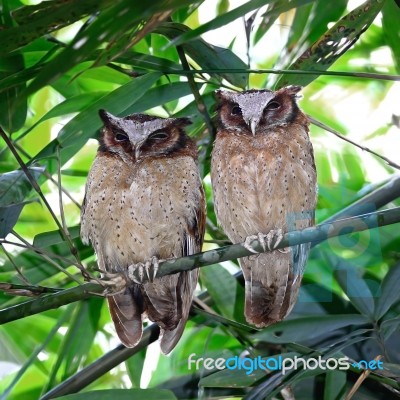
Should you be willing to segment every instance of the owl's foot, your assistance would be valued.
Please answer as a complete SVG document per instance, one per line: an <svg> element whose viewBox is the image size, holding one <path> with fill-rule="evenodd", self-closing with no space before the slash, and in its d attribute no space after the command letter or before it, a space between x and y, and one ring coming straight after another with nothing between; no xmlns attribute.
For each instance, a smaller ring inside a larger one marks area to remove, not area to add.
<svg viewBox="0 0 400 400"><path fill-rule="evenodd" d="M91 281L99 284L104 287L104 291L100 294L107 297L122 293L126 290L127 282L125 275L120 272L113 273L109 272L101 271L102 275L101 279L96 278L91 280Z"/></svg>
<svg viewBox="0 0 400 400"><path fill-rule="evenodd" d="M139 263L133 264L128 267L128 275L130 279L134 282L138 284L142 284L148 282L153 282L157 274L159 267L159 261L157 257L153 256L150 260L148 260L144 263ZM146 272L146 277L145 275Z"/></svg>
<svg viewBox="0 0 400 400"><path fill-rule="evenodd" d="M276 249L276 248L282 240L284 236L281 228L276 230L272 230L267 233L268 234L260 233L256 235L247 236L243 245L246 249L253 253L257 253L257 256L249 256L253 258L258 256L259 252L255 251L251 245L254 240L258 240L265 253L267 251L272 251ZM278 249L279 252L283 253L287 253L290 251L288 247L284 249Z"/></svg>

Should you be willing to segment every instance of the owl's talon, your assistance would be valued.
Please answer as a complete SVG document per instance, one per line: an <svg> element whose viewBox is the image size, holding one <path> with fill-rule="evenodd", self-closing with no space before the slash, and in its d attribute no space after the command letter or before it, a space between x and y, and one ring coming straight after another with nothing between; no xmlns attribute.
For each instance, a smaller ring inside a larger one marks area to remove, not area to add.
<svg viewBox="0 0 400 400"><path fill-rule="evenodd" d="M251 241L252 242L255 240L259 240L258 236L256 235L250 235L252 236L247 236L244 243L243 242L243 247L249 251L256 254L259 254L259 252L253 249L251 245Z"/></svg>
<svg viewBox="0 0 400 400"><path fill-rule="evenodd" d="M118 272L116 273L101 271L102 275L101 279L97 278L92 279L89 281L97 283L104 287L103 292L99 295L107 297L122 293L125 291L127 283L126 279L123 273Z"/></svg>
<svg viewBox="0 0 400 400"><path fill-rule="evenodd" d="M153 256L150 260L148 260L144 263L131 264L128 268L128 275L130 279L134 282L138 284L143 284L147 282L153 282L157 274L159 267L159 261L157 257ZM146 272L146 277L145 275Z"/></svg>
<svg viewBox="0 0 400 400"><path fill-rule="evenodd" d="M260 232L256 235L247 236L243 245L245 248L253 253L260 254L260 253L256 251L252 248L251 244L254 240L258 241L264 252L270 251L271 252L275 250L282 240L284 236L282 229L271 230L266 234ZM282 253L287 253L291 250L288 248L283 249L276 249ZM253 259L257 256L249 256Z"/></svg>

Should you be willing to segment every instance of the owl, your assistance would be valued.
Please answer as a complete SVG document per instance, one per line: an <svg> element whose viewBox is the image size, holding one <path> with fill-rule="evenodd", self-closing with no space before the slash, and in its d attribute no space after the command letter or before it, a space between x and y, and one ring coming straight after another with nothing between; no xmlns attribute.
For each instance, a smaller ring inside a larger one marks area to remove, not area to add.
<svg viewBox="0 0 400 400"><path fill-rule="evenodd" d="M166 354L172 350L182 335L187 319L193 295L198 279L198 269L153 279L159 259L175 258L199 252L202 246L205 226L205 199L197 164L197 146L184 132L184 127L191 122L185 118L161 118L138 113L121 119L101 109L99 114L105 125L101 133L99 149L88 176L85 197L81 214L81 236L84 243L91 243L97 255L99 269L107 274L123 276L127 284L123 291L108 297L109 310L120 340L126 347L134 347L141 339L143 318L147 317L161 328L161 350ZM132 280L127 270L138 265L141 272L143 265L155 267L145 269L151 280Z"/></svg>
<svg viewBox="0 0 400 400"><path fill-rule="evenodd" d="M313 226L316 203L316 172L312 145L309 138L308 120L297 105L297 95L302 87L290 86L274 92L267 90L250 90L241 92L217 91L218 129L211 160L211 177L216 215L226 234L233 243L245 242L245 247L251 250L250 243L257 238L265 249L273 251L239 259L245 282L245 314L247 322L258 327L264 327L281 320L290 312L295 303L311 244L303 244L279 250L274 250L286 232Z"/></svg>

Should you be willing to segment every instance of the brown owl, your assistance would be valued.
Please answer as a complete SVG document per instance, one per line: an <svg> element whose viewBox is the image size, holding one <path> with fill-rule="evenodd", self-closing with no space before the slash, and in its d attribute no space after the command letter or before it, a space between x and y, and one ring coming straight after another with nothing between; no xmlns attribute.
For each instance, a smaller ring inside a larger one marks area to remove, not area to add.
<svg viewBox="0 0 400 400"><path fill-rule="evenodd" d="M175 258L199 252L202 246L205 226L205 199L197 164L197 149L195 143L184 133L184 126L190 123L187 118L162 118L141 114L118 118L101 109L100 116L105 125L102 131L99 150L89 173L81 216L81 238L86 243L91 242L97 254L99 269L109 274L123 274L128 283L125 290L108 298L110 313L120 340L127 347L134 347L142 337L142 319L146 316L161 327L161 350L166 354L172 350L182 335L198 278L198 270L188 271L149 280L141 283L128 278L128 267L139 266L139 272L143 272L142 265L157 267L157 259Z"/></svg>
<svg viewBox="0 0 400 400"><path fill-rule="evenodd" d="M310 248L309 244L296 245L284 250L274 250L285 232L313 226L316 202L316 172L312 145L309 138L308 120L298 107L296 97L302 87L290 86L274 92L267 90L250 90L238 93L225 91L217 91L219 127L212 155L211 174L216 214L219 221L231 241L236 243L245 241L247 249L252 240L258 239L264 247L274 251L240 259L240 264L244 275L246 296L245 313L248 322L258 327L263 327L283 319L291 310L295 303Z"/></svg>

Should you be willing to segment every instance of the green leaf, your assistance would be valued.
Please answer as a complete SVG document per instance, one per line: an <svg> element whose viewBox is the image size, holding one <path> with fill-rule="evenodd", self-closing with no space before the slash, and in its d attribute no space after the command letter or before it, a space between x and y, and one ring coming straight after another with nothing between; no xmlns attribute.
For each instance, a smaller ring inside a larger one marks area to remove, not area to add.
<svg viewBox="0 0 400 400"><path fill-rule="evenodd" d="M338 0L334 2L327 2L323 0L316 0L308 6L304 6L296 8L296 14L290 31L288 40L284 51L278 61L278 65L288 65L287 57L299 56L304 48L309 46L317 40L320 36L324 34L329 23L337 21L346 9L348 0Z"/></svg>
<svg viewBox="0 0 400 400"><path fill-rule="evenodd" d="M294 62L289 68L289 70L320 71L325 71L342 55L357 42L362 33L370 26L384 4L384 0L368 0L342 18L330 29L323 35ZM314 80L319 76L318 72L314 75L304 75L300 73L291 75L282 75L279 79L275 86L277 89L289 85L300 85L305 86Z"/></svg>
<svg viewBox="0 0 400 400"><path fill-rule="evenodd" d="M347 266L342 262L339 267L340 269L335 270L334 276L350 300L353 306L362 314L373 320L374 312L374 298L366 282L358 275L358 271L352 266Z"/></svg>
<svg viewBox="0 0 400 400"><path fill-rule="evenodd" d="M72 113L78 112L82 110L106 94L103 92L91 92L89 93L84 93L80 95L73 96L58 104L47 113L35 123L27 130L22 133L18 138L18 140L25 136L35 128L41 123L49 119L61 116Z"/></svg>
<svg viewBox="0 0 400 400"><path fill-rule="evenodd" d="M168 390L158 389L114 389L110 390L102 390L90 391L83 393L78 394L74 394L58 397L58 399L67 400L116 400L114 399L123 400L161 400L159 399L168 400L175 400L177 399L172 392Z"/></svg>
<svg viewBox="0 0 400 400"><path fill-rule="evenodd" d="M17 131L24 125L27 114L27 101L21 101L19 107L15 109L13 108L13 104L16 98L18 98L26 86L24 82L10 88L5 91L0 91L0 116L0 126L6 131L10 133ZM0 62L0 80L14 73L18 73L24 69L24 60L21 54L16 53L7 57L3 57Z"/></svg>
<svg viewBox="0 0 400 400"><path fill-rule="evenodd" d="M318 337L344 327L352 325L363 325L369 323L369 320L364 316L356 314L346 314L342 315L322 315L302 317L289 320L285 320L263 329L262 331L252 335L255 339L272 343L282 343L299 342Z"/></svg>
<svg viewBox="0 0 400 400"><path fill-rule="evenodd" d="M324 400L339 400L343 398L343 395L346 389L346 376L347 376L346 372L338 370L331 370L326 373L324 392Z"/></svg>
<svg viewBox="0 0 400 400"><path fill-rule="evenodd" d="M143 370L144 363L146 356L147 348L145 348L126 360L125 363L129 376L134 387L140 388L140 382Z"/></svg>
<svg viewBox="0 0 400 400"><path fill-rule="evenodd" d="M187 54L204 69L246 69L247 65L238 57L231 50L211 45L206 42L202 39L197 39L182 45L185 53ZM186 32L190 32L190 28L182 24L174 23L164 23L156 29L156 32L166 36L171 40ZM220 73L219 75L234 85L243 88L247 85L247 74L245 73L236 74L226 73Z"/></svg>
<svg viewBox="0 0 400 400"><path fill-rule="evenodd" d="M123 0L114 4L113 6L106 9L84 30L79 32L71 43L64 49L50 62L42 69L23 94L25 96L32 94L44 86L52 82L75 65L83 61L88 60L96 48L104 41L111 41L121 33L125 32L129 29L139 25L142 19L151 16L153 12L157 11L164 7L160 7L161 1L154 1L150 4L143 2L132 2L127 0Z"/></svg>
<svg viewBox="0 0 400 400"><path fill-rule="evenodd" d="M22 210L25 205L33 201L24 201L24 202L6 207L0 207L0 238L4 238L10 233L17 222L20 214Z"/></svg>
<svg viewBox="0 0 400 400"><path fill-rule="evenodd" d="M390 269L384 278L381 284L380 297L376 299L375 316L376 320L380 319L390 308L393 305L400 300L400 292L399 288L400 276L400 262L398 264L390 268Z"/></svg>
<svg viewBox="0 0 400 400"><path fill-rule="evenodd" d="M32 186L24 172L20 170L17 170L0 175L0 237L3 238L11 231L17 221L20 214L24 206L32 201L25 201L26 197L31 193ZM33 167L29 169L35 179L37 179L42 173L44 169L42 168Z"/></svg>
<svg viewBox="0 0 400 400"><path fill-rule="evenodd" d="M178 64L165 58L158 57L151 55L142 53L134 52L129 51L120 56L115 59L115 61L125 64L131 65L137 68L141 68L145 70L154 71L158 71L162 72L167 70L170 71L176 71L178 72L182 70L182 67Z"/></svg>
<svg viewBox="0 0 400 400"><path fill-rule="evenodd" d="M246 323L243 316L244 310L244 291L235 278L224 268L219 264L200 269L201 282L204 284L222 315L228 318L234 319L238 322Z"/></svg>
<svg viewBox="0 0 400 400"><path fill-rule="evenodd" d="M222 27L235 20L243 17L247 13L259 8L267 4L274 2L274 0L250 0L244 4L230 11L218 16L210 21L193 30L189 30L186 32L181 34L171 41L170 46L175 46L180 45L189 41L198 38L202 34L209 31Z"/></svg>
<svg viewBox="0 0 400 400"><path fill-rule="evenodd" d="M400 19L400 7L396 5L394 1L385 1L384 5L382 9L382 26L385 39L391 50L397 73L400 74L400 49L399 45L400 41L400 31L398 28L398 22Z"/></svg>
<svg viewBox="0 0 400 400"><path fill-rule="evenodd" d="M19 25L0 31L0 41L2 44L0 54L5 54L25 45L42 36L78 20L84 16L95 12L107 3L112 4L112 0L87 0L83 2L79 0L71 0L59 1L45 2L36 5L23 7L13 12L13 16Z"/></svg>
<svg viewBox="0 0 400 400"><path fill-rule="evenodd" d="M93 136L98 129L103 125L98 115L98 111L103 108L114 114L118 115L135 103L144 95L157 80L161 75L158 73L150 73L134 79L130 82L122 86L110 93L102 97L85 109L65 125L59 133L57 138L47 145L39 154L33 158L37 160L42 158L55 156L57 147L61 146L61 154L69 148L74 155L89 138Z"/></svg>
<svg viewBox="0 0 400 400"><path fill-rule="evenodd" d="M103 299L99 298L92 298L81 302L74 312L73 317L68 326L68 330L65 336L56 361L52 368L48 383L46 387L46 391L54 387L57 374L63 365L63 371L61 381L76 373L80 366L85 362L87 358L98 330L98 326Z"/></svg>
<svg viewBox="0 0 400 400"><path fill-rule="evenodd" d="M33 246L36 247L42 248L65 242L62 235L61 236L60 230L53 230L55 231L46 232L38 234L34 237ZM68 228L71 239L75 239L79 237L80 233L80 226L74 226Z"/></svg>

